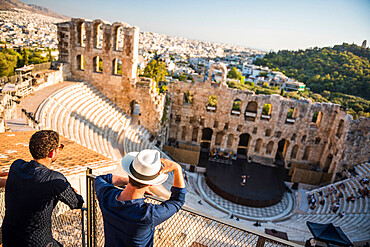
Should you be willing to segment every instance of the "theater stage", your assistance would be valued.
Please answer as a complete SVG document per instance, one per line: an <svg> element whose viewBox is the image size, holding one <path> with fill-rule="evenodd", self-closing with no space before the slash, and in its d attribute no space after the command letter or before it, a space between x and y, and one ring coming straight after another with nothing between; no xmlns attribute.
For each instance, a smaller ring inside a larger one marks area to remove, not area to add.
<svg viewBox="0 0 370 247"><path fill-rule="evenodd" d="M232 202L247 206L258 207L264 207L271 206L281 201L282 198L285 191L284 179L286 175L286 170L282 167L274 167L266 166L254 163L249 163L243 159L237 159L231 164L223 164L218 162L210 161L207 162L206 181L208 186L218 195ZM244 186L241 185L243 175L249 176Z"/></svg>

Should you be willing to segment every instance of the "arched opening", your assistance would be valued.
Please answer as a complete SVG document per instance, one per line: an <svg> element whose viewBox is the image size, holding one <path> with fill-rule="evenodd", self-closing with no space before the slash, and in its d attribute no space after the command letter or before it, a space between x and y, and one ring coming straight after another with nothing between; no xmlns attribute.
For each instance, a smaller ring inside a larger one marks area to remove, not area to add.
<svg viewBox="0 0 370 247"><path fill-rule="evenodd" d="M322 117L323 115L321 111L316 111L318 112L315 112L312 118L312 123L316 124L317 127L319 127L321 123Z"/></svg>
<svg viewBox="0 0 370 247"><path fill-rule="evenodd" d="M319 137L315 138L315 143L316 145L320 144L321 140L321 139L322 138Z"/></svg>
<svg viewBox="0 0 370 247"><path fill-rule="evenodd" d="M343 131L344 120L340 120L340 121L338 125L336 136L339 138L341 138Z"/></svg>
<svg viewBox="0 0 370 247"><path fill-rule="evenodd" d="M282 166L283 164L284 166L284 162L286 157L287 149L288 149L290 142L285 139L283 139L278 142L278 148L275 157L275 161L278 162L283 162Z"/></svg>
<svg viewBox="0 0 370 247"><path fill-rule="evenodd" d="M102 73L103 71L103 63L102 59L98 56L96 56L95 58L94 56L93 62L94 72Z"/></svg>
<svg viewBox="0 0 370 247"><path fill-rule="evenodd" d="M304 151L304 154L302 160L308 160L311 152L311 147L309 146L307 146Z"/></svg>
<svg viewBox="0 0 370 247"><path fill-rule="evenodd" d="M286 123L293 124L294 124L296 119L297 113L297 112L296 108L292 107L288 110L286 117Z"/></svg>
<svg viewBox="0 0 370 247"><path fill-rule="evenodd" d="M77 55L77 70L82 70L82 72L85 68L85 60L83 55Z"/></svg>
<svg viewBox="0 0 370 247"><path fill-rule="evenodd" d="M217 132L215 141L215 145L217 146L221 146L222 142L222 141L224 134L223 132Z"/></svg>
<svg viewBox="0 0 370 247"><path fill-rule="evenodd" d="M85 24L84 22L80 22L82 23L78 24L77 29L78 29L78 33L77 44L82 47L85 47L86 45L86 31Z"/></svg>
<svg viewBox="0 0 370 247"><path fill-rule="evenodd" d="M184 94L184 103L189 104L193 104L193 97L194 97L192 92L188 91L187 90Z"/></svg>
<svg viewBox="0 0 370 247"><path fill-rule="evenodd" d="M249 134L245 133L239 136L239 142L237 152L240 158L246 158L244 159L248 158L246 157L248 152L248 148L250 140L251 139Z"/></svg>
<svg viewBox="0 0 370 247"><path fill-rule="evenodd" d="M233 134L229 134L228 137L227 143L227 147L232 147L233 143L234 135Z"/></svg>
<svg viewBox="0 0 370 247"><path fill-rule="evenodd" d="M329 169L333 159L333 155L331 154L329 154L326 159L323 170L324 172L328 172Z"/></svg>
<svg viewBox="0 0 370 247"><path fill-rule="evenodd" d="M297 158L298 148L299 148L298 145L294 145L291 153L291 159L296 159Z"/></svg>
<svg viewBox="0 0 370 247"><path fill-rule="evenodd" d="M198 138L199 127L198 129L198 127L194 127L192 133L192 140L193 142L197 142Z"/></svg>
<svg viewBox="0 0 370 247"><path fill-rule="evenodd" d="M291 138L291 141L295 141L296 137L296 134L294 132Z"/></svg>
<svg viewBox="0 0 370 247"><path fill-rule="evenodd" d="M272 105L268 103L266 105L265 103L262 109L261 119L264 120L268 120L266 121L270 120L272 108Z"/></svg>
<svg viewBox="0 0 370 247"><path fill-rule="evenodd" d="M271 141L267 144L266 149L266 154L270 155L272 152L274 144L273 141Z"/></svg>
<svg viewBox="0 0 370 247"><path fill-rule="evenodd" d="M184 126L182 127L181 138L182 140L186 140L186 136L187 132L186 126Z"/></svg>
<svg viewBox="0 0 370 247"><path fill-rule="evenodd" d="M253 101L249 102L248 102L245 113L245 120L248 121L255 121L256 116L257 114L257 110L258 106L257 102Z"/></svg>
<svg viewBox="0 0 370 247"><path fill-rule="evenodd" d="M115 58L113 61L112 67L113 69L112 73L115 75L122 75L122 63L120 59L119 58Z"/></svg>
<svg viewBox="0 0 370 247"><path fill-rule="evenodd" d="M213 95L211 95L208 97L207 110L208 111L215 112L217 108L218 99L217 96Z"/></svg>
<svg viewBox="0 0 370 247"><path fill-rule="evenodd" d="M239 99L235 99L233 102L232 108L231 115L235 115L239 116L241 111L241 105L242 101Z"/></svg>
<svg viewBox="0 0 370 247"><path fill-rule="evenodd" d="M116 27L115 30L115 34L114 38L115 36L114 43L114 50L118 51L122 51L123 50L124 42L124 37L123 28L121 25L120 27Z"/></svg>
<svg viewBox="0 0 370 247"><path fill-rule="evenodd" d="M303 135L301 139L301 143L304 143L306 140L306 135Z"/></svg>
<svg viewBox="0 0 370 247"><path fill-rule="evenodd" d="M213 130L209 128L205 128L202 130L202 134L201 145L202 151L207 152L209 151L211 143L212 138Z"/></svg>
<svg viewBox="0 0 370 247"><path fill-rule="evenodd" d="M262 139L258 139L256 142L255 146L255 150L253 150L257 153L259 153L261 149L262 145Z"/></svg>
<svg viewBox="0 0 370 247"><path fill-rule="evenodd" d="M99 23L95 25L95 38L94 47L98 49L102 49L103 45L103 25L100 23Z"/></svg>

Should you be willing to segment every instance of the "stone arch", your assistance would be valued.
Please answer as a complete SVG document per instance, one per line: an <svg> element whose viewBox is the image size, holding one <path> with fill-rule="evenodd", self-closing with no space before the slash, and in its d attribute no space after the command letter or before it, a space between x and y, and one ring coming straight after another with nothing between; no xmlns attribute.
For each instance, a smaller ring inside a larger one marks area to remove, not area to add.
<svg viewBox="0 0 370 247"><path fill-rule="evenodd" d="M202 131L201 148L207 150L211 149L210 148L213 132L214 131L210 128L204 128Z"/></svg>
<svg viewBox="0 0 370 247"><path fill-rule="evenodd" d="M275 160L285 161L287 151L290 144L286 139L283 139L278 142L278 148L275 156Z"/></svg>
<svg viewBox="0 0 370 247"><path fill-rule="evenodd" d="M248 102L248 103L246 107L245 114L245 120L251 121L255 121L255 117L256 119L258 105L256 101L252 101Z"/></svg>
<svg viewBox="0 0 370 247"><path fill-rule="evenodd" d="M270 120L272 109L272 105L270 103L266 103L266 105L265 103L262 109L261 115L261 119L266 120L268 120L266 121Z"/></svg>
<svg viewBox="0 0 370 247"><path fill-rule="evenodd" d="M304 143L306 140L307 136L305 135L303 135L301 139L301 143Z"/></svg>
<svg viewBox="0 0 370 247"><path fill-rule="evenodd" d="M262 146L262 139L260 138L258 139L257 140L255 146L255 150L253 150L257 153L259 153Z"/></svg>
<svg viewBox="0 0 370 247"><path fill-rule="evenodd" d="M114 30L114 36L113 40L114 44L113 45L113 49L116 51L122 51L124 46L124 27L121 25L117 26L113 26Z"/></svg>
<svg viewBox="0 0 370 247"><path fill-rule="evenodd" d="M226 85L227 69L227 68L224 64L218 63L216 63L211 65L208 71L208 75L207 80L209 82L214 82L215 78L214 72L215 70L219 70L221 71L220 82L218 83L225 85Z"/></svg>
<svg viewBox="0 0 370 247"><path fill-rule="evenodd" d="M227 143L227 147L232 147L234 138L234 135L233 134L229 134L228 137Z"/></svg>
<svg viewBox="0 0 370 247"><path fill-rule="evenodd" d="M291 153L291 159L296 159L297 157L298 149L299 149L298 145L294 145L292 150Z"/></svg>
<svg viewBox="0 0 370 247"><path fill-rule="evenodd" d="M224 134L221 130L220 132L217 132L215 141L215 145L217 146L221 146Z"/></svg>
<svg viewBox="0 0 370 247"><path fill-rule="evenodd" d="M321 111L316 111L313 115L312 120L311 122L315 124L316 124L317 128L318 127L320 126L323 115Z"/></svg>
<svg viewBox="0 0 370 247"><path fill-rule="evenodd" d="M193 104L194 95L193 92L187 91L185 93L184 91L184 96L183 100L184 98L184 103L189 104Z"/></svg>
<svg viewBox="0 0 370 247"><path fill-rule="evenodd" d="M231 113L233 115L237 115L239 116L241 111L241 107L242 101L239 99L237 98L233 100L233 103Z"/></svg>
<svg viewBox="0 0 370 247"><path fill-rule="evenodd" d="M303 160L308 160L311 152L311 146L307 146L304 151L304 153L302 159Z"/></svg>
<svg viewBox="0 0 370 247"><path fill-rule="evenodd" d="M117 75L122 75L122 63L120 59L119 58L115 58L112 63L112 74Z"/></svg>
<svg viewBox="0 0 370 247"><path fill-rule="evenodd" d="M181 138L182 140L186 140L187 129L185 125L184 127L183 125L181 133Z"/></svg>
<svg viewBox="0 0 370 247"><path fill-rule="evenodd" d="M266 154L270 155L271 154L273 149L274 143L275 142L271 141L267 144L266 149Z"/></svg>
<svg viewBox="0 0 370 247"><path fill-rule="evenodd" d="M288 111L286 117L286 123L294 124L297 116L297 108L293 107L291 107Z"/></svg>
<svg viewBox="0 0 370 247"><path fill-rule="evenodd" d="M337 130L336 135L338 138L342 138L341 137L343 133L344 120L342 118L339 122Z"/></svg>
<svg viewBox="0 0 370 247"><path fill-rule="evenodd" d="M78 34L77 41L77 45L82 46L80 47L85 47L86 45L86 25L84 21L82 21L77 24L77 36Z"/></svg>
<svg viewBox="0 0 370 247"><path fill-rule="evenodd" d="M329 169L333 159L333 155L331 154L329 154L326 159L325 162L323 169L324 172L328 172Z"/></svg>
<svg viewBox="0 0 370 247"><path fill-rule="evenodd" d="M94 20L93 25L93 34L94 48L98 49L102 49L103 47L103 22L99 20Z"/></svg>
<svg viewBox="0 0 370 247"><path fill-rule="evenodd" d="M211 111L212 112L216 111L217 108L218 98L216 95L210 95L208 98L207 107L206 105L207 111Z"/></svg>
<svg viewBox="0 0 370 247"><path fill-rule="evenodd" d="M315 140L315 144L320 144L321 140L321 138L320 137L316 137Z"/></svg>
<svg viewBox="0 0 370 247"><path fill-rule="evenodd" d="M83 55L81 54L77 55L76 57L77 63L76 61L77 66L77 70L82 70L82 72L85 68L85 59Z"/></svg>
<svg viewBox="0 0 370 247"><path fill-rule="evenodd" d="M245 159L248 152L249 142L250 144L251 139L250 135L248 133L244 133L239 136L239 142L238 146L237 153L241 155L245 155Z"/></svg>
<svg viewBox="0 0 370 247"><path fill-rule="evenodd" d="M293 134L291 138L291 141L295 141L297 135L294 133Z"/></svg>
<svg viewBox="0 0 370 247"><path fill-rule="evenodd" d="M97 56L93 58L93 64L94 72L102 73L103 71L103 63L102 59L98 56Z"/></svg>
<svg viewBox="0 0 370 247"><path fill-rule="evenodd" d="M198 127L194 127L192 133L192 140L193 142L197 142L198 138L199 127L198 129Z"/></svg>

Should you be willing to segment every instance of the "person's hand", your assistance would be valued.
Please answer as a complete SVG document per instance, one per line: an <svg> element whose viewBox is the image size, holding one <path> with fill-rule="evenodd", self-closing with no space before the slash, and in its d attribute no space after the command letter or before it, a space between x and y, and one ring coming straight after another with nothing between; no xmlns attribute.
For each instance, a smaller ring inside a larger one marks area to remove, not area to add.
<svg viewBox="0 0 370 247"><path fill-rule="evenodd" d="M162 169L160 170L159 174L162 174L167 173L173 171L177 169L181 169L181 166L175 162L172 161L167 159L161 158L161 162L163 165Z"/></svg>

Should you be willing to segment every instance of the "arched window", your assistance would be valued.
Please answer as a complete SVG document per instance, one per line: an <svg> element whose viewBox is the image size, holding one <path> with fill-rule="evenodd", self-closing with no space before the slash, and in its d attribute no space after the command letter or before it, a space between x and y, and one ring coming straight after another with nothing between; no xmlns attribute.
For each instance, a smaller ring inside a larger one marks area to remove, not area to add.
<svg viewBox="0 0 370 247"><path fill-rule="evenodd" d="M291 153L291 159L296 159L298 151L298 145L294 145Z"/></svg>
<svg viewBox="0 0 370 247"><path fill-rule="evenodd" d="M122 75L122 63L120 59L119 58L115 58L113 61L112 67L113 69L112 74L117 75Z"/></svg>
<svg viewBox="0 0 370 247"><path fill-rule="evenodd" d="M262 145L262 139L257 139L255 146L255 150L253 150L257 153L259 153Z"/></svg>
<svg viewBox="0 0 370 247"><path fill-rule="evenodd" d="M227 146L230 147L231 147L233 143L234 135L233 134L229 134L227 142Z"/></svg>
<svg viewBox="0 0 370 247"><path fill-rule="evenodd" d="M79 46L84 47L86 46L86 33L85 24L86 23L83 22L79 23L77 27L78 29L78 35L77 42Z"/></svg>
<svg viewBox="0 0 370 247"><path fill-rule="evenodd" d="M273 141L271 141L267 144L266 149L266 154L271 154L273 149L274 144Z"/></svg>
<svg viewBox="0 0 370 247"><path fill-rule="evenodd" d="M123 50L124 42L124 35L123 28L121 25L120 27L116 27L115 31L114 42L115 42L114 45L114 50L118 51L122 51Z"/></svg>
<svg viewBox="0 0 370 247"><path fill-rule="evenodd" d="M321 140L321 139L322 138L318 137L316 138L315 139L315 144L320 144Z"/></svg>
<svg viewBox="0 0 370 247"><path fill-rule="evenodd" d="M311 147L309 146L308 145L305 149L304 154L302 160L308 160L311 152Z"/></svg>
<svg viewBox="0 0 370 247"><path fill-rule="evenodd" d="M199 129L198 127L194 127L192 133L192 141L197 142Z"/></svg>
<svg viewBox="0 0 370 247"><path fill-rule="evenodd" d="M304 135L303 137L302 135L301 142L302 143L304 143L306 140L306 135Z"/></svg>
<svg viewBox="0 0 370 247"><path fill-rule="evenodd" d="M184 94L184 103L191 104L193 104L193 97L194 97L192 92L188 91L187 90Z"/></svg>
<svg viewBox="0 0 370 247"><path fill-rule="evenodd" d="M295 122L296 117L297 113L297 112L296 108L293 107L289 109L286 116L286 123L294 124Z"/></svg>
<svg viewBox="0 0 370 247"><path fill-rule="evenodd" d="M292 141L295 141L296 137L296 134L294 132L291 138Z"/></svg>
<svg viewBox="0 0 370 247"><path fill-rule="evenodd" d="M265 120L269 120L271 116L272 106L271 104L267 103L266 105L265 103L262 109L261 119Z"/></svg>
<svg viewBox="0 0 370 247"><path fill-rule="evenodd" d="M240 115L241 103L243 102L239 99L235 99L233 102L231 114L234 115Z"/></svg>
<svg viewBox="0 0 370 247"><path fill-rule="evenodd" d="M94 47L98 49L102 49L103 45L103 25L100 23L96 24L95 25L95 29L94 27L95 34Z"/></svg>
<svg viewBox="0 0 370 247"><path fill-rule="evenodd" d="M245 120L252 121L254 121L256 117L258 104L254 101L250 101L252 102L248 102L245 113Z"/></svg>
<svg viewBox="0 0 370 247"><path fill-rule="evenodd" d="M85 68L85 60L83 55L77 55L77 68L78 70L82 70L82 72Z"/></svg>
<svg viewBox="0 0 370 247"><path fill-rule="evenodd" d="M223 132L218 132L216 135L215 145L220 146L221 145L224 134Z"/></svg>
<svg viewBox="0 0 370 247"><path fill-rule="evenodd" d="M98 56L95 56L93 60L94 72L102 73L103 71L103 63L102 59Z"/></svg>
<svg viewBox="0 0 370 247"><path fill-rule="evenodd" d="M211 95L208 97L207 110L207 111L211 111L212 112L216 111L217 107L218 100L217 96L213 95Z"/></svg>
<svg viewBox="0 0 370 247"><path fill-rule="evenodd" d="M185 140L187 132L186 126L183 126L182 128L182 132L181 139L184 140Z"/></svg>
<svg viewBox="0 0 370 247"><path fill-rule="evenodd" d="M339 124L338 125L336 136L339 138L342 136L343 132L343 130L344 120L340 120Z"/></svg>
<svg viewBox="0 0 370 247"><path fill-rule="evenodd" d="M333 155L331 154L329 154L326 159L323 170L325 172L327 172L329 169L333 159Z"/></svg>
<svg viewBox="0 0 370 247"><path fill-rule="evenodd" d="M317 127L319 127L321 123L322 117L323 115L321 111L316 111L318 112L315 112L312 118L312 123L316 124Z"/></svg>

